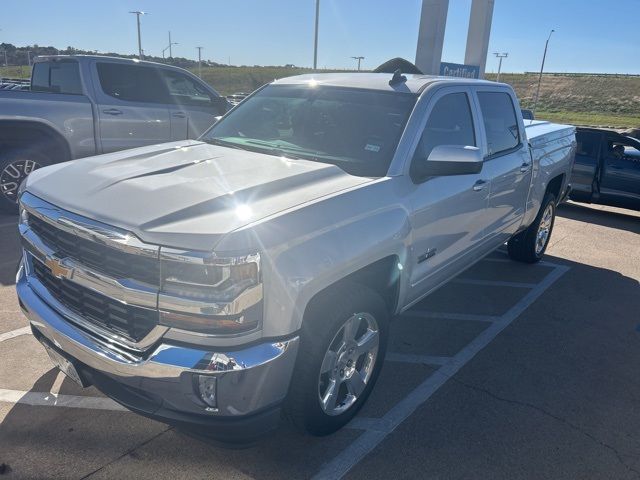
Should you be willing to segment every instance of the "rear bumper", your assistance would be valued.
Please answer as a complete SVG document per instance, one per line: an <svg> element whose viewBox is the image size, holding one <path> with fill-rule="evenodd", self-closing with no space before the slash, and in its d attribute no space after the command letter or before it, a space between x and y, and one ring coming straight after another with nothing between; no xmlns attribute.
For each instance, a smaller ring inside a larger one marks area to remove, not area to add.
<svg viewBox="0 0 640 480"><path fill-rule="evenodd" d="M42 342L46 342L73 362L81 376L107 395L131 410L166 423L195 430L200 434L231 442L238 442L250 440L276 427L278 423L279 407L287 393L297 353L298 337L253 345L231 351L217 351L160 342L141 358L112 348L71 323L29 285L29 279L21 267L17 280L17 291L22 309L30 321L35 336ZM217 407L211 409L199 398L196 375L216 376L217 386Z"/></svg>

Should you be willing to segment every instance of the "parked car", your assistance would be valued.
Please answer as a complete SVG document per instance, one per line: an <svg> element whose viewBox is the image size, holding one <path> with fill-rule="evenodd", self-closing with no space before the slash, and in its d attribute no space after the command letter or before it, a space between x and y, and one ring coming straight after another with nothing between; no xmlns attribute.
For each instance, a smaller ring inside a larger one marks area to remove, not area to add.
<svg viewBox="0 0 640 480"><path fill-rule="evenodd" d="M197 141L180 141L115 153L40 169L28 177L21 189L20 231L25 249L17 279L17 296L36 336L58 366L81 385L91 384L135 412L228 442L248 440L277 426L281 410L299 427L319 436L345 426L367 399L383 364L391 319L506 242L511 258L528 263L540 261L550 240L557 205L566 193L575 147L575 127L533 121L526 128L514 92L508 85L476 80L369 73L299 75L271 83L231 110Z"/></svg>
<svg viewBox="0 0 640 480"><path fill-rule="evenodd" d="M199 137L214 121L214 117L224 114L228 108L228 102L209 86L186 70L161 64L128 59L80 55L37 57L33 67L30 92L0 90L0 209L14 211L18 186L30 172L40 167L87 156L162 142Z"/></svg>
<svg viewBox="0 0 640 480"><path fill-rule="evenodd" d="M241 92L237 93L235 93L227 96L227 100L228 100L230 104L234 106L238 104L248 96L250 95L249 93Z"/></svg>
<svg viewBox="0 0 640 480"><path fill-rule="evenodd" d="M580 202L594 203L640 210L640 140L610 130L591 128L578 128L576 136L578 145L571 180L572 186L571 199Z"/></svg>

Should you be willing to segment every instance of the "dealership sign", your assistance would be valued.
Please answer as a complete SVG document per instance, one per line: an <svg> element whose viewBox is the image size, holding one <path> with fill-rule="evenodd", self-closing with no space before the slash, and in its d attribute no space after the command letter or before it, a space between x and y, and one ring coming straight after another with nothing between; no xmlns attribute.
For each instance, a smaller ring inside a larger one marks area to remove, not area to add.
<svg viewBox="0 0 640 480"><path fill-rule="evenodd" d="M453 63L441 62L440 67L440 75L445 76L459 77L466 78L479 78L480 70L479 66L471 65L457 64Z"/></svg>

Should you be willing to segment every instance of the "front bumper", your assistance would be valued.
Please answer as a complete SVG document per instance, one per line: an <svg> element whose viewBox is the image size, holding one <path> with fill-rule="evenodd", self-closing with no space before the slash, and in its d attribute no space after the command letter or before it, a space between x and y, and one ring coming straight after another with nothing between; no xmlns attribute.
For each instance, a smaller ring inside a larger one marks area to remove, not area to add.
<svg viewBox="0 0 640 480"><path fill-rule="evenodd" d="M108 396L132 410L163 422L196 430L200 434L226 441L235 442L253 439L278 426L279 407L287 393L298 349L298 336L275 342L262 343L231 351L204 350L201 346L193 347L160 342L139 359L117 350L87 333L69 321L47 301L46 295L37 294L30 285L25 269L21 267L16 284L20 305L30 322L36 338L47 343L72 361L81 375ZM209 408L199 397L194 375L211 375L217 377L217 408Z"/></svg>

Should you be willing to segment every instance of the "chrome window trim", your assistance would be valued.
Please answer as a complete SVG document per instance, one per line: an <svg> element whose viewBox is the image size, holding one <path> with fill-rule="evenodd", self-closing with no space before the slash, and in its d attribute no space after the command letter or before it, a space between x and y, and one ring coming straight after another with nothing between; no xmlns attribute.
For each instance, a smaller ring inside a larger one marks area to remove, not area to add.
<svg viewBox="0 0 640 480"><path fill-rule="evenodd" d="M26 191L21 195L20 204L28 213L57 228L90 241L102 244L127 253L155 258L158 258L159 246L145 243L140 240L133 234L125 230L115 227L78 215L55 206Z"/></svg>

